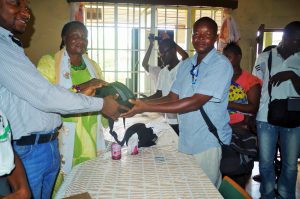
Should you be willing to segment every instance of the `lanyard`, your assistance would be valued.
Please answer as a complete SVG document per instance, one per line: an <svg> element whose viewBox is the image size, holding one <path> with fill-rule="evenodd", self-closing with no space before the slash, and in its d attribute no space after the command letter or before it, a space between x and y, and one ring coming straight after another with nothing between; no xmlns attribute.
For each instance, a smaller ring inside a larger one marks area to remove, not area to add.
<svg viewBox="0 0 300 199"><path fill-rule="evenodd" d="M194 85L196 83L199 72L199 67L198 66L200 65L192 65L192 69L191 69L190 73L192 76L192 84Z"/></svg>

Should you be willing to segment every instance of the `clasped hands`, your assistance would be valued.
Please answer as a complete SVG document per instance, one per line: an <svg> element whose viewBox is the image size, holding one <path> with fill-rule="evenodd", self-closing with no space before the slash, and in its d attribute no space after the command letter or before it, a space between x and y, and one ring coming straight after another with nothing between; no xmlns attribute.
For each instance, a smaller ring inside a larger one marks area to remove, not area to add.
<svg viewBox="0 0 300 199"><path fill-rule="evenodd" d="M122 105L118 104L115 100L117 96L108 96L104 98L104 103L102 111L105 115L110 117L114 120L118 119L118 117L128 118L133 116L139 113L145 112L147 105L146 103L139 99L131 99L128 101L134 105L131 109L129 107ZM116 107L114 106L118 105L117 111L115 111L110 107Z"/></svg>
<svg viewBox="0 0 300 199"><path fill-rule="evenodd" d="M120 104L115 100L118 98L118 94L114 96L107 96L103 98L103 106L101 111L105 116L109 117L114 120L117 120L120 116L123 117L130 117L134 115L135 115L134 110L130 109L126 106ZM106 86L108 84L106 81L94 78L90 80L79 85L77 85L80 89L80 93L89 96L94 96L96 92L96 89L99 88ZM121 113L124 113L124 116L121 116Z"/></svg>
<svg viewBox="0 0 300 199"><path fill-rule="evenodd" d="M144 112L145 106L146 108L146 103L141 100L137 99L136 100L132 99L128 100L134 105L131 109L128 107L120 104L115 100L118 98L118 94L114 96L107 96L103 98L103 106L101 111L105 116L109 117L114 120L116 120L120 117L126 117L126 118L134 116L136 114ZM97 88L100 88L107 85L108 83L103 80L102 80L94 78L92 79L79 85L80 89L80 93L81 93L88 96L94 96Z"/></svg>

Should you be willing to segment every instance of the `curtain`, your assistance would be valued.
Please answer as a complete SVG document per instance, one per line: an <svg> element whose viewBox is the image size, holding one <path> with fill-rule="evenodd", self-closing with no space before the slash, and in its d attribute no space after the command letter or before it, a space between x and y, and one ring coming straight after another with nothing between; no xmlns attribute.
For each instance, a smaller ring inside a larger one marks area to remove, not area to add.
<svg viewBox="0 0 300 199"><path fill-rule="evenodd" d="M237 25L236 21L234 19L230 14L231 9L224 9L223 16L223 20L220 31L218 42L218 50L221 51L222 51L225 46L229 43L232 42L238 42L240 39L240 32Z"/></svg>
<svg viewBox="0 0 300 199"><path fill-rule="evenodd" d="M71 4L70 2L71 9L70 20L73 21L79 21L83 23L84 21L84 3L82 2L72 2Z"/></svg>

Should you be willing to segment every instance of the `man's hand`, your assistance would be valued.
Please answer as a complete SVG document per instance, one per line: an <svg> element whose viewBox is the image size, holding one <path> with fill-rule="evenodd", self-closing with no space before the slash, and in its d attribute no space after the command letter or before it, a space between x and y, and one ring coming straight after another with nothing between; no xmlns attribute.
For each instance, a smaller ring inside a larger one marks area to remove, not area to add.
<svg viewBox="0 0 300 199"><path fill-rule="evenodd" d="M108 84L108 83L103 80L93 78L93 79L90 80L86 82L79 85L78 85L80 88L80 93L81 93L88 96L94 96L97 88L100 88Z"/></svg>
<svg viewBox="0 0 300 199"><path fill-rule="evenodd" d="M121 116L119 115L123 112L129 111L129 108L123 105L118 104L115 99L119 96L108 96L103 98L104 102L103 103L103 107L101 111L102 113L108 117L109 117L114 120L116 120Z"/></svg>
<svg viewBox="0 0 300 199"><path fill-rule="evenodd" d="M269 79L269 83L273 86L278 86L283 82L288 80L292 78L295 74L293 71L282 71L284 72L280 72L272 76L270 80Z"/></svg>
<svg viewBox="0 0 300 199"><path fill-rule="evenodd" d="M13 190L13 193L12 193L5 197L3 198L12 199L30 199L31 197L31 192L29 186L27 182L26 174L21 161L16 153L15 154L14 159L15 157L15 163L16 167L15 168L12 172L7 178L9 183Z"/></svg>
<svg viewBox="0 0 300 199"><path fill-rule="evenodd" d="M140 113L145 112L147 105L145 102L139 99L133 100L135 99L131 99L128 101L134 105L128 112L127 112L120 115L122 117L129 118L127 117L132 117L137 114Z"/></svg>

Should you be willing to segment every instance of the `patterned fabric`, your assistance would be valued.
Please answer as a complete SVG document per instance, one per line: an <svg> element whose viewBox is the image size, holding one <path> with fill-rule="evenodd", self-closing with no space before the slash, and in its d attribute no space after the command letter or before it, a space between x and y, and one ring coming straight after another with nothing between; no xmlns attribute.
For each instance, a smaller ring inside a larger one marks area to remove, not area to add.
<svg viewBox="0 0 300 199"><path fill-rule="evenodd" d="M247 92L254 86L258 84L262 85L262 81L256 77L244 70L242 70L242 72L238 79L237 78L236 82L231 81L230 89L229 94L229 102L233 102L241 104L248 104L247 96ZM233 109L228 108L228 109L230 116L230 124L234 124L240 122L244 120L244 114Z"/></svg>
<svg viewBox="0 0 300 199"><path fill-rule="evenodd" d="M232 81L230 86L229 97L229 101L241 104L246 104L248 103L247 96L245 92L241 86L237 83ZM238 112L237 110L232 109L228 108L230 114Z"/></svg>

